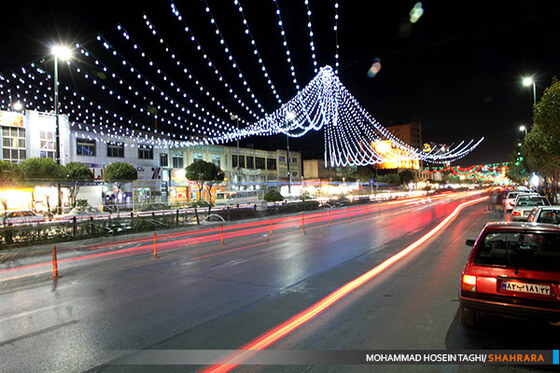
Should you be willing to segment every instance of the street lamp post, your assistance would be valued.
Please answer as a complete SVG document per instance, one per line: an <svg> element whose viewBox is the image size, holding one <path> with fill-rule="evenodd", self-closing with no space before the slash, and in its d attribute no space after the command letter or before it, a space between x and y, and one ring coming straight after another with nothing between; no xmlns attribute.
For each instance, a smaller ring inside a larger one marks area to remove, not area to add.
<svg viewBox="0 0 560 373"><path fill-rule="evenodd" d="M533 78L531 77L524 77L522 81L523 86L528 87L530 87L532 84L533 92L533 104L536 104L536 84Z"/></svg>
<svg viewBox="0 0 560 373"><path fill-rule="evenodd" d="M236 144L237 146L237 158L236 175L238 186L238 190L240 190L240 159L239 138L239 119L238 115L231 113L230 118L232 120L236 120L237 128Z"/></svg>
<svg viewBox="0 0 560 373"><path fill-rule="evenodd" d="M56 45L51 48L51 52L54 57L54 104L55 126L55 159L58 164L61 164L60 143L59 116L59 107L58 100L59 102L58 91L58 60L68 60L71 56L71 51L68 47L60 45ZM57 206L57 213L60 214L61 212L61 198L60 181L57 184L58 201Z"/></svg>
<svg viewBox="0 0 560 373"><path fill-rule="evenodd" d="M295 114L291 111L287 111L285 116L286 120L286 132L287 154L287 169L289 181L288 186L288 193L291 197L291 192L292 176L290 168L291 159L290 158L289 137L288 132L289 126L289 122L293 120L295 118Z"/></svg>

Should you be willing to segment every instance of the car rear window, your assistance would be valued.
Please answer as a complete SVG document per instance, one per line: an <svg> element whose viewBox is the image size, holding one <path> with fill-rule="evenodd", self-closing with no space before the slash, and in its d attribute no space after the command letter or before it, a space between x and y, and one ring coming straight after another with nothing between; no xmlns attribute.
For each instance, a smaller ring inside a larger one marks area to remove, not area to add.
<svg viewBox="0 0 560 373"><path fill-rule="evenodd" d="M542 210L536 220L536 222L540 223L559 224L560 224L560 209L557 209L553 210Z"/></svg>
<svg viewBox="0 0 560 373"><path fill-rule="evenodd" d="M560 234L527 233L525 232L492 232L485 235L475 254L474 263L478 265L482 265L503 266L512 268L545 271L560 271Z"/></svg>
<svg viewBox="0 0 560 373"><path fill-rule="evenodd" d="M545 198L541 197L527 197L525 198L520 198L517 204L517 206L539 206L548 205L548 201Z"/></svg>

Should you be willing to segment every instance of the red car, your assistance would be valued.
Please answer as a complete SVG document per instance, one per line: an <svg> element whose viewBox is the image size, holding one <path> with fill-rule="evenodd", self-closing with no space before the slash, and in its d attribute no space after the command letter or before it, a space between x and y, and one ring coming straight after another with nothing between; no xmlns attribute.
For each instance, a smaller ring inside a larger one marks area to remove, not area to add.
<svg viewBox="0 0 560 373"><path fill-rule="evenodd" d="M474 246L462 273L460 289L460 321L463 326L474 326L478 313L509 317L556 322L560 322L560 227L546 224L511 222L492 222L484 227L477 240L467 240L467 245Z"/></svg>

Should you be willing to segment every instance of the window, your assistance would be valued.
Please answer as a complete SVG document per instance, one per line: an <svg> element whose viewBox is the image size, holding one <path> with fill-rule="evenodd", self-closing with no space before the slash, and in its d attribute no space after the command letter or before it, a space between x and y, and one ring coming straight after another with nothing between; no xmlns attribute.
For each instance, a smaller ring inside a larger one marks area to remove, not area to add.
<svg viewBox="0 0 560 373"><path fill-rule="evenodd" d="M265 169L265 159L260 157L255 157L255 168L258 169Z"/></svg>
<svg viewBox="0 0 560 373"><path fill-rule="evenodd" d="M293 163L297 163L297 158L296 157L292 157L292 161L291 162Z"/></svg>
<svg viewBox="0 0 560 373"><path fill-rule="evenodd" d="M173 151L172 154L172 162L173 168L184 168L184 164L183 151Z"/></svg>
<svg viewBox="0 0 560 373"><path fill-rule="evenodd" d="M8 161L17 162L26 159L26 133L24 128L2 126L2 150L3 160Z"/></svg>
<svg viewBox="0 0 560 373"><path fill-rule="evenodd" d="M48 158L55 159L55 146L54 133L47 131L40 131L40 158Z"/></svg>
<svg viewBox="0 0 560 373"><path fill-rule="evenodd" d="M168 154L164 153L160 153L160 167L168 167Z"/></svg>
<svg viewBox="0 0 560 373"><path fill-rule="evenodd" d="M122 143L108 143L107 146L107 157L122 158L124 158L124 144Z"/></svg>
<svg viewBox="0 0 560 373"><path fill-rule="evenodd" d="M218 167L221 167L221 156L219 155L212 155L212 163Z"/></svg>
<svg viewBox="0 0 560 373"><path fill-rule="evenodd" d="M153 148L151 147L141 147L139 148L138 149L138 158L141 159L153 159Z"/></svg>
<svg viewBox="0 0 560 373"><path fill-rule="evenodd" d="M272 158L271 159L267 159L267 169L270 170L276 170L277 166L277 164L276 159Z"/></svg>
<svg viewBox="0 0 560 373"><path fill-rule="evenodd" d="M193 153L193 162L196 162L198 160L203 160L204 156L203 153Z"/></svg>
<svg viewBox="0 0 560 373"><path fill-rule="evenodd" d="M254 163L254 157L249 157L248 155L246 158L247 164L246 168L250 169L254 169L255 168Z"/></svg>
<svg viewBox="0 0 560 373"><path fill-rule="evenodd" d="M77 155L88 156L95 156L96 154L96 141L94 140L80 139L76 139L76 143Z"/></svg>
<svg viewBox="0 0 560 373"><path fill-rule="evenodd" d="M279 156L279 162L285 162L286 158L283 156Z"/></svg>

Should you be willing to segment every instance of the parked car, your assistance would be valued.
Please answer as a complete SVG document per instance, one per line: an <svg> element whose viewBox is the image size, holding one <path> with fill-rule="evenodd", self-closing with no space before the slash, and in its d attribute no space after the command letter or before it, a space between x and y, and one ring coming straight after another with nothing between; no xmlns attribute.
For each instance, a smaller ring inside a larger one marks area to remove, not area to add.
<svg viewBox="0 0 560 373"><path fill-rule="evenodd" d="M484 314L553 322L560 322L560 227L554 225L516 222L491 222L484 227L477 240L467 240L467 245L473 246L467 262L462 272L460 291L460 323L466 326L474 326L478 314Z"/></svg>
<svg viewBox="0 0 560 373"><path fill-rule="evenodd" d="M69 213L64 214L57 216L55 216L55 220L72 220L75 216L78 221L88 219L92 216L94 219L101 218L107 218L110 214L102 211L96 207L89 206L84 208L80 207L73 208Z"/></svg>
<svg viewBox="0 0 560 373"><path fill-rule="evenodd" d="M7 224L17 225L37 223L45 221L45 215L38 214L31 210L18 210L16 211L9 211L5 212L0 215L1 216L0 223Z"/></svg>
<svg viewBox="0 0 560 373"><path fill-rule="evenodd" d="M544 206L551 205L547 198L542 196L536 195L518 195L517 200L516 198L515 206L512 212L512 220L526 220L533 209L538 206Z"/></svg>
<svg viewBox="0 0 560 373"><path fill-rule="evenodd" d="M540 223L553 224L560 225L560 205L551 205L549 206L538 206L533 209L529 215L527 221L530 222Z"/></svg>
<svg viewBox="0 0 560 373"><path fill-rule="evenodd" d="M511 212L513 209L515 205L516 199L519 195L538 195L537 193L533 192L529 192L517 190L513 191L508 192L507 196L504 201L504 208L506 212Z"/></svg>

